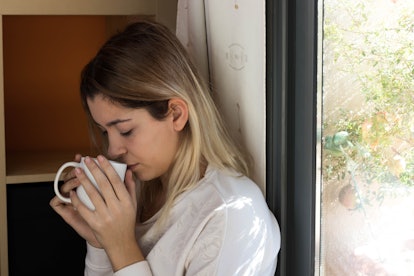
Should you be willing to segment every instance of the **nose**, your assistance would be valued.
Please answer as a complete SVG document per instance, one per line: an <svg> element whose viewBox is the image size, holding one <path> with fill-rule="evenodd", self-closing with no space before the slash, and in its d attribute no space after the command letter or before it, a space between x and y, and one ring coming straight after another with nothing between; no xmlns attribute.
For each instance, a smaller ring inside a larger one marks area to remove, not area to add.
<svg viewBox="0 0 414 276"><path fill-rule="evenodd" d="M114 135L108 135L108 147L107 151L108 155L110 158L115 160L121 157L127 152L126 148L120 139Z"/></svg>

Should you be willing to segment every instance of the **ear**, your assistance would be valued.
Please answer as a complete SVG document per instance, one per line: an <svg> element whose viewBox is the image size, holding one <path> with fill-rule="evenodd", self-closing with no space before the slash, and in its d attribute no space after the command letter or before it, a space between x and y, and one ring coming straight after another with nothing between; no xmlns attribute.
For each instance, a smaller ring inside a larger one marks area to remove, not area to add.
<svg viewBox="0 0 414 276"><path fill-rule="evenodd" d="M173 118L173 124L174 130L179 131L180 131L184 128L187 123L188 119L188 106L186 102L182 99L178 98L173 98L169 100L168 105L168 106Z"/></svg>

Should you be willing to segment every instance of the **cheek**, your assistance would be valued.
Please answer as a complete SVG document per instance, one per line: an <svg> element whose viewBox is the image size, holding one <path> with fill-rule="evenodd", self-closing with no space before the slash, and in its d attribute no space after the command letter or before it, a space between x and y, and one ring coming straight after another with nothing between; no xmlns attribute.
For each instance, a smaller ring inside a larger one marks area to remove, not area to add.
<svg viewBox="0 0 414 276"><path fill-rule="evenodd" d="M177 133L165 131L167 132L163 132L159 133L153 137L152 142L152 149L153 153L157 153L157 157L158 157L160 162L168 163L168 167L172 161L177 151L178 138Z"/></svg>
<svg viewBox="0 0 414 276"><path fill-rule="evenodd" d="M157 136L153 136L152 139L141 140L139 143L141 146L137 144L134 145L136 150L134 154L135 158L137 158L141 164L135 172L137 177L142 181L147 181L161 176L168 172L176 154L178 146L178 140L176 135L159 135Z"/></svg>
<svg viewBox="0 0 414 276"><path fill-rule="evenodd" d="M178 146L178 138L176 133L174 133L159 139L158 149L154 149L159 151L158 152L158 164L163 173L167 172L167 170L171 167L171 163L173 162L177 152Z"/></svg>
<svg viewBox="0 0 414 276"><path fill-rule="evenodd" d="M137 135L129 144L130 151L134 151L136 155L138 155L143 158L152 163L155 162L161 165L160 163L167 163L171 163L174 157L177 150L178 144L178 133L167 127L162 125L156 128L153 128L151 132L142 133L141 135Z"/></svg>

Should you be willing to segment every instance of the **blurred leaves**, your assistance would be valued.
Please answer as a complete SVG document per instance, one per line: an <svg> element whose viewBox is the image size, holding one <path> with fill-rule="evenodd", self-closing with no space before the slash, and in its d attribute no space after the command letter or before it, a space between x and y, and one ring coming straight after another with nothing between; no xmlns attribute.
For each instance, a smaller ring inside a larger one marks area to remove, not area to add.
<svg viewBox="0 0 414 276"><path fill-rule="evenodd" d="M323 177L325 181L341 181L352 172L364 185L379 184L381 188L369 194L381 202L385 195L392 193L392 187L397 185L414 186L414 15L414 6L406 1L390 2L387 20L378 17L376 8L377 2L373 0L336 1L325 1L324 34L323 42L324 52L324 76L328 77L334 72L340 71L351 80L355 80L345 89L362 95L365 101L361 110L341 110L341 114L334 119L324 120L323 135ZM345 93L339 90L334 93ZM365 200L370 203L371 197Z"/></svg>

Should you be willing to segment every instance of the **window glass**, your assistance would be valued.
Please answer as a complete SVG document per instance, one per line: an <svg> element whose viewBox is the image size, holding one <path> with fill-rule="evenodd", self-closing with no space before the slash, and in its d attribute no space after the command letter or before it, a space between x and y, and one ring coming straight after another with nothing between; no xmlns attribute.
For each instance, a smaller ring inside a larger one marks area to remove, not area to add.
<svg viewBox="0 0 414 276"><path fill-rule="evenodd" d="M319 182L320 214L318 225L318 269L320 275L414 275L414 0L324 0L319 13L324 17L320 21L319 36L321 49L319 59L321 72L319 82L320 104L320 152L318 161L321 178Z"/></svg>

